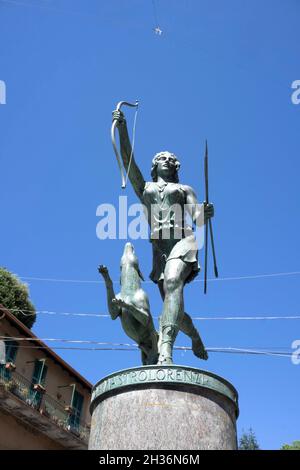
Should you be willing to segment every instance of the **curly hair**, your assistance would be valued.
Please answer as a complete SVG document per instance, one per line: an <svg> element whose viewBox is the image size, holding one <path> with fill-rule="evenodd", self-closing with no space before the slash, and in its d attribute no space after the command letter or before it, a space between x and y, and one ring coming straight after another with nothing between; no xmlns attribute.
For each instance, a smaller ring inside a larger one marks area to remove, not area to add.
<svg viewBox="0 0 300 470"><path fill-rule="evenodd" d="M176 156L176 155L168 151L163 151L158 153L157 153L152 160L151 175L153 182L157 182L157 171L158 159L162 156L166 155L167 156L171 156L175 161L175 167L174 182L177 183L179 182L178 172L180 168L180 162Z"/></svg>

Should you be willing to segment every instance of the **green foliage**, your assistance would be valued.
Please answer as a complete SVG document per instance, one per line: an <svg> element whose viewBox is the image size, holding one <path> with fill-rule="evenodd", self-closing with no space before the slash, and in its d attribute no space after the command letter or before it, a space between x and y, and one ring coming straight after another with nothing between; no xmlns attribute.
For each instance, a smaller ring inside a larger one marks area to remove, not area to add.
<svg viewBox="0 0 300 470"><path fill-rule="evenodd" d="M300 441L298 440L296 441L294 441L291 445L285 444L282 446L281 450L300 450Z"/></svg>
<svg viewBox="0 0 300 470"><path fill-rule="evenodd" d="M259 450L260 448L255 435L251 427L248 432L243 432L243 433L239 440L239 450Z"/></svg>
<svg viewBox="0 0 300 470"><path fill-rule="evenodd" d="M36 314L35 309L29 298L29 293L27 285L23 283L14 275L4 268L0 266L0 303L14 314L21 322L29 328L32 327L36 320ZM23 310L25 314L31 316L26 316L19 310Z"/></svg>

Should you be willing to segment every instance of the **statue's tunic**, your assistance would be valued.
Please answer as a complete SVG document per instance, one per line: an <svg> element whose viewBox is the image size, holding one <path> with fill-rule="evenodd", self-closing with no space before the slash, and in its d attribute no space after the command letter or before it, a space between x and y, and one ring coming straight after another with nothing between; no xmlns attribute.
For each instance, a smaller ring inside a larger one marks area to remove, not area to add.
<svg viewBox="0 0 300 470"><path fill-rule="evenodd" d="M178 183L168 183L146 182L143 193L143 200L148 212L148 220L151 229L150 238L153 250L153 268L149 278L156 283L164 279L164 272L167 261L171 259L181 259L186 263L191 264L192 270L185 282L191 282L201 269L198 263L198 253L196 239L192 227L186 224L185 219L185 209L184 205L187 204L187 196L184 186Z"/></svg>

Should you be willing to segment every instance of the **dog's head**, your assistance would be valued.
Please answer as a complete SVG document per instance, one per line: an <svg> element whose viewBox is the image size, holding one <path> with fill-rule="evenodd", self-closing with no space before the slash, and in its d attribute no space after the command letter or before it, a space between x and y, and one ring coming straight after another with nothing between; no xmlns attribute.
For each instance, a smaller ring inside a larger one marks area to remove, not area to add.
<svg viewBox="0 0 300 470"><path fill-rule="evenodd" d="M132 266L137 272L140 278L144 281L144 278L139 268L139 264L138 259L135 253L134 246L129 242L128 241L125 245L123 254L121 259L121 263L120 267L121 271L124 266Z"/></svg>

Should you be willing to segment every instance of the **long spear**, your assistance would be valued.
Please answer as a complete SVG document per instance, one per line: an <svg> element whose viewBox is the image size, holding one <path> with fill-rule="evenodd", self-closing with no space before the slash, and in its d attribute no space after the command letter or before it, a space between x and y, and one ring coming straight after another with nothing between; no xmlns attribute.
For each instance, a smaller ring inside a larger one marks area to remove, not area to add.
<svg viewBox="0 0 300 470"><path fill-rule="evenodd" d="M218 271L217 267L215 250L213 233L211 217L206 221L205 230L205 259L204 282L204 295L207 291L207 265L208 243L208 230L209 228L213 256L214 268L214 273L216 278L218 278ZM206 142L204 162L205 186L205 200L204 205L209 204L209 198L208 175L208 150L207 139Z"/></svg>

